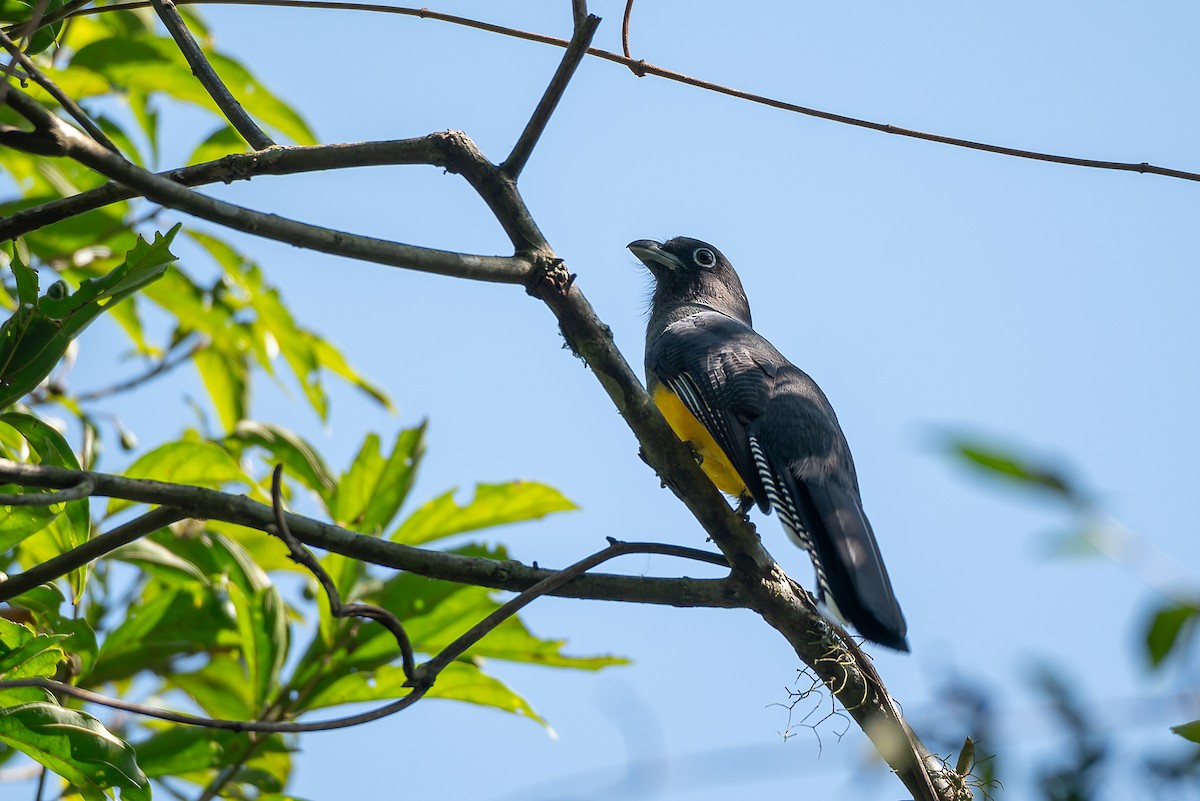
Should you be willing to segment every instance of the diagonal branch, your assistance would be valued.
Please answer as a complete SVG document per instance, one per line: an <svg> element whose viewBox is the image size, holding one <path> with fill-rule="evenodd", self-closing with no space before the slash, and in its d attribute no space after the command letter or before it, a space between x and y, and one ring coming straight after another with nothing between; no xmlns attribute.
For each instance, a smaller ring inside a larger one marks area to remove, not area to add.
<svg viewBox="0 0 1200 801"><path fill-rule="evenodd" d="M263 150L276 144L250 117L217 74L187 27L173 0L151 0L154 9L172 36L191 68L193 73L231 124L254 150Z"/></svg>
<svg viewBox="0 0 1200 801"><path fill-rule="evenodd" d="M564 93L575 72L585 55L601 20L596 15L588 15L584 20L576 25L572 38L553 77L511 153L501 166L501 171L514 181L519 177Z"/></svg>

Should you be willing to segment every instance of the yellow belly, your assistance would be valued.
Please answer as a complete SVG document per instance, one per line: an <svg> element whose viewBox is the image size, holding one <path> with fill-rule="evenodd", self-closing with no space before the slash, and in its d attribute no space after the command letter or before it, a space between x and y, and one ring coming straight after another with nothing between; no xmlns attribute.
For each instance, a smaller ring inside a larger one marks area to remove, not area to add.
<svg viewBox="0 0 1200 801"><path fill-rule="evenodd" d="M681 440L689 443L702 459L701 468L710 479L721 491L737 497L749 494L748 489L724 452L703 425L686 407L676 395L664 386L660 385L653 391L653 399L672 429Z"/></svg>

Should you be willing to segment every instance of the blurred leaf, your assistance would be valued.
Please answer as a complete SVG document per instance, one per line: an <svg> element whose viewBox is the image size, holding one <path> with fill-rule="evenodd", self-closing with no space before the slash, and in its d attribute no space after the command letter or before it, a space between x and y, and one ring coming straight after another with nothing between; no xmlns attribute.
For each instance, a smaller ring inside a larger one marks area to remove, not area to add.
<svg viewBox="0 0 1200 801"><path fill-rule="evenodd" d="M328 399L321 382L320 365L316 349L319 338L297 324L290 311L282 301L277 290L270 288L255 294L251 301L259 317L258 324L275 342L309 402L322 420L326 419L328 412Z"/></svg>
<svg viewBox="0 0 1200 801"><path fill-rule="evenodd" d="M225 606L209 586L196 583L180 584L173 588L141 600L130 607L128 614L104 640L91 676L93 684L130 678L145 670L167 675L174 672L173 661L183 656L229 649L239 646L239 639Z"/></svg>
<svg viewBox="0 0 1200 801"><path fill-rule="evenodd" d="M389 524L398 512L408 493L424 451L424 437L426 426L423 422L417 427L399 432L390 456L385 458L380 452L380 441L377 435L369 434L365 439L349 471L342 476L336 488L330 513L334 520L367 533L376 534Z"/></svg>
<svg viewBox="0 0 1200 801"><path fill-rule="evenodd" d="M319 364L357 387L384 407L390 411L394 411L394 407L390 398L383 389L372 383L351 367L340 352L326 340L316 336L314 346Z"/></svg>
<svg viewBox="0 0 1200 801"><path fill-rule="evenodd" d="M1200 608L1193 604L1170 603L1161 608L1154 614L1146 633L1146 650L1152 667L1159 668L1173 650L1185 644L1194 628L1196 615L1200 614Z"/></svg>
<svg viewBox="0 0 1200 801"><path fill-rule="evenodd" d="M243 420L237 424L232 433L226 438L226 442L235 442L242 446L254 446L264 449L270 455L272 463L283 463L286 477L297 479L321 498L328 508L331 504L332 495L337 485L332 473L316 449L305 439L294 433L274 424L248 420Z"/></svg>
<svg viewBox="0 0 1200 801"><path fill-rule="evenodd" d="M255 489L255 482L245 474L229 454L217 445L206 441L185 440L166 443L140 457L123 474L131 478L147 478L159 481L218 489L230 483L239 483ZM134 504L128 501L114 498L109 501L107 514L111 515Z"/></svg>
<svg viewBox="0 0 1200 801"><path fill-rule="evenodd" d="M199 349L194 356L193 361L213 402L224 431L230 431L245 418L249 400L249 365L244 357L211 347Z"/></svg>
<svg viewBox="0 0 1200 801"><path fill-rule="evenodd" d="M0 22L7 23L28 22L36 12L40 20L64 6L64 0L49 0L45 4L28 0L0 0ZM40 27L22 49L30 56L37 55L53 45L63 24L60 20L52 25Z"/></svg>
<svg viewBox="0 0 1200 801"><path fill-rule="evenodd" d="M216 130L196 148L188 159L187 164L191 165L217 160L231 154L239 154L247 152L248 146L245 140L229 125L224 125Z"/></svg>
<svg viewBox="0 0 1200 801"><path fill-rule="evenodd" d="M177 45L169 37L138 36L127 38L114 37L89 43L76 53L71 62L73 68L85 68L103 76L118 87L145 92L163 92L178 100L193 103L220 114L213 100L196 79ZM297 144L312 145L317 143L314 135L300 116L261 84L238 61L211 51L206 51L208 60L232 93L255 120L278 130Z"/></svg>
<svg viewBox="0 0 1200 801"><path fill-rule="evenodd" d="M151 575L169 583L177 578L209 583L208 576L198 566L174 553L166 547L148 538L143 538L122 546L111 552L111 558L137 565Z"/></svg>
<svg viewBox="0 0 1200 801"><path fill-rule="evenodd" d="M14 412L0 416L0 421L20 432L38 458L38 463L78 470L80 465L67 442L60 433L41 420L28 414ZM49 521L49 532L60 553L73 549L89 540L91 532L89 499L85 497L65 504L64 513ZM74 569L68 575L75 601L81 596L85 585L88 571L87 566Z"/></svg>
<svg viewBox="0 0 1200 801"><path fill-rule="evenodd" d="M168 685L186 692L206 714L215 718L235 720L249 720L262 710L255 707L252 695L254 690L247 681L243 665L240 661L226 654L215 655L202 669L188 673L175 673L167 678Z"/></svg>
<svg viewBox="0 0 1200 801"><path fill-rule="evenodd" d="M1049 490L1069 501L1078 502L1084 497L1077 487L1073 486L1062 472L1022 457L1010 451L963 438L953 438L949 444L950 450L969 464L989 474L1005 478L1027 486Z"/></svg>
<svg viewBox="0 0 1200 801"><path fill-rule="evenodd" d="M45 701L0 709L0 741L25 753L75 786L88 801L103 801L109 788L120 788L122 801L150 801L149 781L137 765L134 749L113 735L97 720L86 713L67 709Z"/></svg>
<svg viewBox="0 0 1200 801"><path fill-rule="evenodd" d="M1186 739L1196 743L1200 743L1200 720L1196 720L1191 722L1171 727L1171 731Z"/></svg>
<svg viewBox="0 0 1200 801"><path fill-rule="evenodd" d="M241 641L240 649L247 669L249 685L254 691L254 708L264 710L269 704L279 683L279 675L287 654L288 632L283 603L274 587L266 587L249 596L235 585L229 585L228 592L235 611L234 615Z"/></svg>
<svg viewBox="0 0 1200 801"><path fill-rule="evenodd" d="M538 519L555 512L572 510L579 508L554 488L536 482L515 481L502 484L477 484L474 499L465 506L459 506L454 500L454 490L448 492L428 502L409 516L391 536L392 541L410 545L418 545L463 532L528 520Z"/></svg>

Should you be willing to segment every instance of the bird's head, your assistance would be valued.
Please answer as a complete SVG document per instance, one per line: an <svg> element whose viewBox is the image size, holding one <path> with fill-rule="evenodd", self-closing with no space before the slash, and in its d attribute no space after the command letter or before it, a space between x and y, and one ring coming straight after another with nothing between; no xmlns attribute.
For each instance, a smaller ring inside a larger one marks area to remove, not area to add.
<svg viewBox="0 0 1200 801"><path fill-rule="evenodd" d="M685 237L676 237L662 243L652 240L637 240L626 246L648 269L656 281L651 309L661 309L664 305L697 304L708 306L749 323L750 317L748 302L740 280L732 265L718 249L703 241Z"/></svg>

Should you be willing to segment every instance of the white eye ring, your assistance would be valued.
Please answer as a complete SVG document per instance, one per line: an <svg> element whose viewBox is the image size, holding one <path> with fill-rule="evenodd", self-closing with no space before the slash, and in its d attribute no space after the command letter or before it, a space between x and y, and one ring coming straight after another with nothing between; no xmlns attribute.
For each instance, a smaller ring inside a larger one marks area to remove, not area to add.
<svg viewBox="0 0 1200 801"><path fill-rule="evenodd" d="M696 264L702 267L712 267L716 262L716 257L712 250L705 248L699 248L693 252L693 259Z"/></svg>

